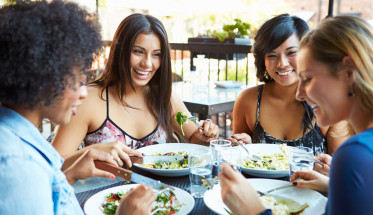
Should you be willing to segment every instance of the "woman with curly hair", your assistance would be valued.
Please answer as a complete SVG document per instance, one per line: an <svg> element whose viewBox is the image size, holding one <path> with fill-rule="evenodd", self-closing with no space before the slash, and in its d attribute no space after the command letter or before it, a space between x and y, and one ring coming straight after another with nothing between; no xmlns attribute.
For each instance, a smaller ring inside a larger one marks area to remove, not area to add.
<svg viewBox="0 0 373 215"><path fill-rule="evenodd" d="M182 136L180 127L175 120L176 115L180 110L190 116L189 112L182 101L172 92L172 77L170 51L167 35L163 25L158 19L150 15L132 14L124 19L119 26L112 42L109 56L105 71L99 79L92 83L89 95L85 103L79 107L79 115L75 116L69 124L58 128L52 143L62 156L72 159L81 155L86 150L90 148L96 148L110 153L119 165L127 164L127 166L132 166L128 154L140 155L135 149L153 144L173 142L172 132L176 131L185 141L198 144L208 144L210 140L218 138L218 127L209 121L205 121L200 124L204 129L198 129L194 123L187 123L183 127L186 136ZM83 140L86 147L78 151L77 149Z"/></svg>
<svg viewBox="0 0 373 215"><path fill-rule="evenodd" d="M114 178L113 174L96 169L93 160L102 160L116 164L109 154L96 150L88 150L69 168L62 172L61 168L63 160L54 148L43 137L37 128L45 117L58 124L66 124L76 112L76 107L81 104L81 100L86 96L87 90L85 84L86 78L82 71L90 67L92 62L92 54L99 51L102 44L99 32L92 17L74 3L67 3L57 0L49 3L45 1L30 2L26 1L20 1L13 5L0 8L0 144L0 214L84 214L71 186L76 180L91 177L99 177ZM127 215L136 212L140 214L150 213L151 204L155 199L155 195L151 189L141 186L122 201L120 208L122 214L125 206Z"/></svg>
<svg viewBox="0 0 373 215"><path fill-rule="evenodd" d="M265 143L286 144L290 146L304 146L312 148L315 155L322 153L332 154L339 145L349 136L346 127L347 123L343 122L337 125L321 128L316 124L314 116L310 107L304 102L296 100L295 95L297 87L298 79L295 71L297 67L296 60L300 40L309 29L307 23L299 17L283 14L270 19L261 26L255 37L255 42L253 51L255 58L255 64L259 81L264 82L264 84L243 91L236 100L233 112L233 136L229 139L233 142L240 141L244 143Z"/></svg>

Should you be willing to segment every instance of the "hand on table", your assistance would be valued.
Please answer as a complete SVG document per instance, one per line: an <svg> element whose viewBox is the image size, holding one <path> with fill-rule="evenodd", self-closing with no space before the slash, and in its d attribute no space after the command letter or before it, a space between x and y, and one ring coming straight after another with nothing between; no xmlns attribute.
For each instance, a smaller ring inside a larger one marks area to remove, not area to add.
<svg viewBox="0 0 373 215"><path fill-rule="evenodd" d="M313 169L317 172L318 172L324 175L329 176L330 167L332 158L330 155L326 154L319 154L316 158L316 160L318 160L326 164L322 165L318 163L315 162L314 167Z"/></svg>
<svg viewBox="0 0 373 215"><path fill-rule="evenodd" d="M240 173L235 171L229 164L225 163L221 165L222 172L218 176L220 180L221 188L221 193L223 201L235 215L241 215L259 214L265 210L264 206L260 200L257 193L246 179Z"/></svg>
<svg viewBox="0 0 373 215"><path fill-rule="evenodd" d="M82 179L86 179L92 177L98 177L109 178L114 179L115 177L113 174L96 168L94 162L96 160L104 161L117 165L117 164L112 158L109 153L108 153L94 149L88 149L67 169L64 172L66 176L66 177L70 184L74 184L77 180Z"/></svg>
<svg viewBox="0 0 373 215"><path fill-rule="evenodd" d="M123 166L124 162L126 164L129 169L132 165L132 163L129 157L129 153L130 154L137 156L142 157L142 153L139 152L131 148L119 141L115 141L115 142L104 143L100 144L94 144L88 147L90 148L94 148L94 149L109 153L119 166Z"/></svg>
<svg viewBox="0 0 373 215"><path fill-rule="evenodd" d="M306 188L318 191L326 194L328 191L328 189L329 177L315 171L297 171L291 176L290 181L292 182L296 180L297 179L304 179L302 180L297 180L296 183L296 187L301 188Z"/></svg>
<svg viewBox="0 0 373 215"><path fill-rule="evenodd" d="M152 204L156 199L156 196L152 189L152 188L144 186L145 185L139 185L121 200L116 213L118 215L142 215L151 214Z"/></svg>
<svg viewBox="0 0 373 215"><path fill-rule="evenodd" d="M239 145L235 142L238 142L242 144L250 144L252 143L252 139L251 136L245 133L241 133L232 135L228 138L226 139L232 142L232 145Z"/></svg>

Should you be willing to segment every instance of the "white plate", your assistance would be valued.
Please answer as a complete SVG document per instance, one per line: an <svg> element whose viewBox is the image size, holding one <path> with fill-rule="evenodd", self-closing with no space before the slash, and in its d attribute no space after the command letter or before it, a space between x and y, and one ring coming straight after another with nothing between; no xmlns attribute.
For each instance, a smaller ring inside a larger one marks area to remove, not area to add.
<svg viewBox="0 0 373 215"><path fill-rule="evenodd" d="M104 214L100 208L102 203L105 201L105 197L109 195L111 193L120 192L124 192L128 190L137 186L139 185L137 184L132 184L128 185L123 185L115 187L110 188L99 192L90 197L86 202L84 206L84 212L88 215L102 215ZM174 190L175 195L180 203L184 203L181 208L176 214L188 214L194 207L195 202L192 196L187 192L181 189L177 188L175 188L175 192Z"/></svg>
<svg viewBox="0 0 373 215"><path fill-rule="evenodd" d="M240 87L244 85L244 83L236 81L218 81L216 82L213 83L218 87L225 88L231 88Z"/></svg>
<svg viewBox="0 0 373 215"><path fill-rule="evenodd" d="M138 149L138 151L143 153L146 155L151 155L157 153L162 153L162 154L170 152L188 152L194 149L201 148L208 148L207 146L197 145L198 144L182 143L167 143L165 144L161 144L153 145L145 147ZM184 176L189 174L189 168L179 169L155 169L151 168L143 167L138 164L133 164L135 165L139 168L157 175L164 176L169 176L173 177L180 176Z"/></svg>
<svg viewBox="0 0 373 215"><path fill-rule="evenodd" d="M315 191L307 189L301 188L292 187L280 190L271 193L275 196L285 199L290 199L295 201L301 204L307 203L310 205L303 211L302 215L318 215L324 213L327 200L327 198ZM228 214L223 208L228 208L223 202L221 196L221 189L220 185L215 185L213 189L206 191L204 197L204 201L207 207L216 213L225 215ZM256 190L264 192L269 190L289 183L290 182L280 180L268 179L247 179Z"/></svg>
<svg viewBox="0 0 373 215"><path fill-rule="evenodd" d="M244 146L248 149L251 154L259 155L259 156L276 154L277 153L283 153L283 152L280 147L282 146L279 144L248 144ZM278 178L282 177L289 176L289 170L264 170L241 167L241 171L250 175L258 177L271 178Z"/></svg>

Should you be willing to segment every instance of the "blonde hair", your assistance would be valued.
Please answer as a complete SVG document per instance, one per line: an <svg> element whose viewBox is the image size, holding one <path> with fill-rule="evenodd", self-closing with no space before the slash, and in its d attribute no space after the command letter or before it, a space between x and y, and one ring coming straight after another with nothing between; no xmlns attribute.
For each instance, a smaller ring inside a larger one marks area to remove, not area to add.
<svg viewBox="0 0 373 215"><path fill-rule="evenodd" d="M310 51L313 58L318 61L326 64L329 66L331 74L335 75L340 71L339 69L342 61L345 56L350 56L354 63L354 67L350 68L353 70L355 78L353 86L353 91L357 96L362 107L368 111L373 111L373 27L369 25L366 21L356 17L340 16L338 17L328 18L321 23L317 28L311 31L301 40L300 47L301 48L307 47Z"/></svg>

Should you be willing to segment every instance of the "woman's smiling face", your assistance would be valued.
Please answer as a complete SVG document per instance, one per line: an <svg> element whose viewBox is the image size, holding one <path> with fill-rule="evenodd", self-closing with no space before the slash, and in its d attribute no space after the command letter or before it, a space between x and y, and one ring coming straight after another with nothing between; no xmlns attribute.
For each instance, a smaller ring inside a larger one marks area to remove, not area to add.
<svg viewBox="0 0 373 215"><path fill-rule="evenodd" d="M349 89L349 85L345 78L345 73L342 71L338 72L338 76L331 75L330 68L326 65L312 58L311 51L306 47L300 50L297 61L298 68L297 72L300 79L296 96L298 100L305 101L310 105L317 120L317 123L321 126L329 126L348 118L351 106L350 100L348 97Z"/></svg>
<svg viewBox="0 0 373 215"><path fill-rule="evenodd" d="M139 87L144 86L152 79L156 72L159 68L161 63L161 43L159 39L154 33L148 34L143 33L138 35L132 48L130 61L131 67L131 72L132 82L135 87Z"/></svg>
<svg viewBox="0 0 373 215"><path fill-rule="evenodd" d="M67 84L63 95L61 99L56 99L50 106L46 106L42 108L42 113L43 117L47 118L55 123L60 124L66 124L70 122L72 116L77 114L77 106L81 105L83 100L87 95L86 79L86 75L83 74L80 69L74 67L75 74L79 74L75 78L74 82Z"/></svg>
<svg viewBox="0 0 373 215"><path fill-rule="evenodd" d="M267 71L274 81L282 85L287 86L293 85L298 79L295 71L297 67L296 62L296 58L298 50L299 40L295 33L284 42L278 47L265 55L265 66Z"/></svg>

